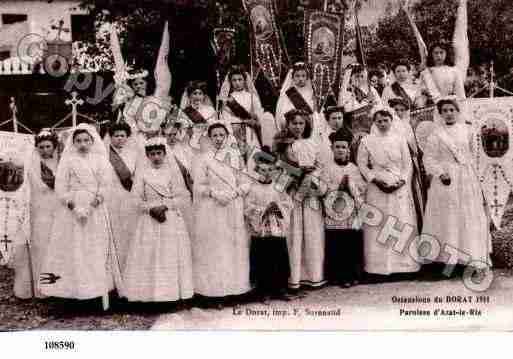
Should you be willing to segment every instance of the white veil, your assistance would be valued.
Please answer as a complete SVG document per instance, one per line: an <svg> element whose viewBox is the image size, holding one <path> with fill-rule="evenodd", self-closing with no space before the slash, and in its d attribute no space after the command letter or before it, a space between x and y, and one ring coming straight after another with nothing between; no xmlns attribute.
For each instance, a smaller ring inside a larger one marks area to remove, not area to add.
<svg viewBox="0 0 513 359"><path fill-rule="evenodd" d="M231 72L229 72L225 77L220 90L219 96L220 100L227 100L230 95L232 91L230 78ZM259 96L251 76L248 72L244 71L245 85L245 89L249 92L254 96Z"/></svg>
<svg viewBox="0 0 513 359"><path fill-rule="evenodd" d="M61 157L63 161L67 159L78 152L73 143L73 133L78 130L84 130L93 138L93 143L90 149L89 153L97 155L102 158L108 161L108 153L104 143L95 127L86 123L82 123L77 126L71 129L66 141Z"/></svg>
<svg viewBox="0 0 513 359"><path fill-rule="evenodd" d="M188 107L191 103L189 96L187 93L187 87L182 94L179 109L183 110L184 109ZM205 96L203 101L203 105L207 106L212 107L214 108L213 103L209 96L205 92Z"/></svg>
<svg viewBox="0 0 513 359"><path fill-rule="evenodd" d="M294 86L293 79L293 68L290 68L282 85L280 92L280 97L283 97L290 88ZM309 77L305 86L308 90L313 92L313 88L311 79L311 75L309 71L307 70ZM306 67L306 63L302 62L296 62L293 66L305 65Z"/></svg>

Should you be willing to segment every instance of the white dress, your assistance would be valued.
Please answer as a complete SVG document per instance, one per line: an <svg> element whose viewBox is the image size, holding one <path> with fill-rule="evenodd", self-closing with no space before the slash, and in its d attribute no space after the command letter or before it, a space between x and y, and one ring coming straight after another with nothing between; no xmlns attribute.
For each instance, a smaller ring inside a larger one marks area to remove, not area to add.
<svg viewBox="0 0 513 359"><path fill-rule="evenodd" d="M417 234L417 224L415 208L411 189L412 165L407 142L393 133L391 128L386 134L377 133L368 135L362 139L357 155L357 163L363 176L368 182L366 197L366 204L383 214L383 218L379 225L363 224L364 238L364 257L365 261L364 268L366 272L370 273L387 275L393 273L415 272L419 270L420 266L409 254L409 249ZM412 232L405 250L398 253L394 248L394 240L389 238L385 245L378 241L380 233L388 218L394 218L398 221L397 226L404 229L406 224L412 227ZM390 194L382 192L372 181L375 177L391 185L401 179L407 183Z"/></svg>
<svg viewBox="0 0 513 359"><path fill-rule="evenodd" d="M324 116L321 112L316 111L315 99L312 86L307 86L300 88L296 87L296 89L313 111L312 119L313 123L312 139L320 143L322 134L325 132L327 125ZM285 92L284 94L279 97L276 109L275 118L280 131L284 130L286 126L285 114L296 108Z"/></svg>
<svg viewBox="0 0 513 359"><path fill-rule="evenodd" d="M422 87L419 85L407 80L401 83L397 81L396 82L404 91L413 105L421 107ZM382 102L385 106L389 106L389 100L400 97L404 97L395 93L391 84L383 90L382 98Z"/></svg>
<svg viewBox="0 0 513 359"><path fill-rule="evenodd" d="M463 265L470 259L479 263L474 263L477 267L490 266L491 240L489 229L489 223L485 213L483 197L476 173L473 167L470 143L471 143L471 130L464 124L458 123L452 126L439 126L428 139L424 155L424 164L427 172L433 176L429 190L426 208L423 233L431 235L438 239L443 253L436 261L454 264L458 261ZM445 172L451 177L451 183L447 186L442 184L439 176ZM449 251L443 249L447 245L457 249L459 253L457 256L448 257Z"/></svg>
<svg viewBox="0 0 513 359"><path fill-rule="evenodd" d="M193 294L191 247L190 240L181 209L181 202L190 200L180 187L174 186L174 178L181 176L176 167L171 167L167 161L161 168L144 168L137 175L133 191L139 205L139 212L135 236L129 248L126 267L123 273L124 289L123 295L130 301L173 301L190 298ZM159 223L149 215L149 209L165 204L168 208L165 223Z"/></svg>
<svg viewBox="0 0 513 359"><path fill-rule="evenodd" d="M180 111L178 121L182 124L183 128L192 128L192 136L184 138L185 142L196 155L207 152L211 147L207 132L208 126L219 121L218 119L216 110L211 105L201 104L194 108L206 122L204 123L196 123L184 112L184 108Z"/></svg>
<svg viewBox="0 0 513 359"><path fill-rule="evenodd" d="M56 276L54 283L41 284L41 291L44 295L67 298L84 299L90 299L105 295L113 286L113 279L108 261L109 248L112 240L107 208L106 203L101 203L97 208L93 208L90 204L96 194L108 199L112 181L111 172L107 159L99 155L91 153L83 155L73 153L61 160L57 172L55 188L56 193L61 203L57 207L47 252L41 271ZM71 199L75 204L75 210L69 210L66 204Z"/></svg>
<svg viewBox="0 0 513 359"><path fill-rule="evenodd" d="M365 97L360 101L356 95L351 91L342 91L343 95L339 102L344 108L345 112L350 112L355 111L364 107L370 104L370 103L367 97ZM381 98L379 94L375 88L371 86L370 89L372 98L374 98L376 102L375 106L381 106L382 102ZM360 91L368 97L369 92L369 88L365 87L363 88L359 88Z"/></svg>
<svg viewBox="0 0 513 359"><path fill-rule="evenodd" d="M39 288L39 277L41 273L41 265L47 249L50 236L51 227L53 223L57 207L60 205L55 191L49 187L41 178L41 162L43 162L47 168L51 170L55 176L58 162L57 158L45 159L41 159L40 155L35 153L30 164L28 171L28 180L30 184L30 225L31 257L33 269L33 277L35 285L35 293L36 297L42 297ZM15 295L20 298L29 298L31 295L31 280L29 268L28 248L24 245L17 249L16 254L17 259L14 289Z"/></svg>
<svg viewBox="0 0 513 359"><path fill-rule="evenodd" d="M255 167L255 163L253 157L255 153L260 151L260 143L256 131L249 126L237 126L237 124L245 121L238 117L225 105L221 114L221 119L226 123L230 123L232 134L238 131L242 131L240 135L246 146L246 163L248 171L253 171ZM268 121L268 117L264 115L263 109L258 96L253 95L248 91L235 91L230 94L235 100L240 105L250 114L256 115L260 124L262 125Z"/></svg>
<svg viewBox="0 0 513 359"><path fill-rule="evenodd" d="M178 143L173 146L168 146L169 153L168 158L173 166L175 162L180 175L173 179L184 192L187 195L188 199L180 202L182 212L186 225L190 239L192 240L194 232L194 227L192 201L191 195L192 197L193 185L189 190L186 185L185 181L179 167L178 162L186 170L192 182L193 169L192 165L193 161L193 153L190 147L180 143Z"/></svg>
<svg viewBox="0 0 513 359"><path fill-rule="evenodd" d="M111 158L112 184L107 204L108 203L109 212L112 228L114 244L121 271L125 266L129 243L132 241L135 232L137 213L137 207L131 192L124 188L112 164ZM121 149L112 149L112 145L110 151L115 151L130 172L133 180L136 169L136 163L140 154L127 146Z"/></svg>
<svg viewBox="0 0 513 359"><path fill-rule="evenodd" d="M302 187L292 193L294 204L291 217L291 231L287 239L288 243L291 271L289 286L296 289L301 285L319 287L326 283L324 279L324 268L325 242L324 223L321 194L325 192L321 188L318 196L307 190L302 192ZM288 157L302 167L313 166L319 162L319 144L311 139L301 139L295 141L288 149ZM304 178L302 186L312 179L319 187L323 183L316 179L322 179L321 171L317 170Z"/></svg>
<svg viewBox="0 0 513 359"><path fill-rule="evenodd" d="M201 295L211 297L221 297L231 295L239 295L247 292L251 289L249 277L249 257L250 243L249 236L244 219L244 203L242 195L237 195L235 191L249 192L249 185L241 171L221 161L225 156L216 157L216 153L211 151L201 156L195 169L194 180L195 233L193 245L193 259L195 292ZM231 199L228 204L223 205L209 195L211 193L215 196L224 196ZM240 162L238 169L243 167Z"/></svg>

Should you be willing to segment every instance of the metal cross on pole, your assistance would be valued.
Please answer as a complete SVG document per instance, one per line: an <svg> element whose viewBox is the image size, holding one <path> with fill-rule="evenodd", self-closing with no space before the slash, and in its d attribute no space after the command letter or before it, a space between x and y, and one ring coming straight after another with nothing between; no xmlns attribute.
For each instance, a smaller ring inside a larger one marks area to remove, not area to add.
<svg viewBox="0 0 513 359"><path fill-rule="evenodd" d="M4 244L5 248L6 253L8 250L8 245L12 243L12 240L8 239L8 235L6 234L4 234L4 237L1 241L0 239L0 243Z"/></svg>
<svg viewBox="0 0 513 359"><path fill-rule="evenodd" d="M10 102L9 107L12 113L12 119L14 132L17 133L18 131L17 109L16 103L14 97L10 97Z"/></svg>
<svg viewBox="0 0 513 359"><path fill-rule="evenodd" d="M65 100L65 104L72 107L72 126L75 127L77 126L77 113L78 115L77 106L84 105L84 101L78 98L78 93L75 91L71 93L72 98L70 99Z"/></svg>
<svg viewBox="0 0 513 359"><path fill-rule="evenodd" d="M69 33L70 31L70 29L68 28L64 28L64 20L62 19L58 22L58 26L54 25L51 26L52 31L53 30L57 30L57 35L55 40L60 41L61 41L61 33L64 32Z"/></svg>

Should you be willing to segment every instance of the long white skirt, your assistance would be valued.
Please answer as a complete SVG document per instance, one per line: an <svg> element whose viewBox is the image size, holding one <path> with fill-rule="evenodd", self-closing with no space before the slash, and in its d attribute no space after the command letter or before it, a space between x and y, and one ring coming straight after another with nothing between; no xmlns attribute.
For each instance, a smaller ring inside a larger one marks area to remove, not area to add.
<svg viewBox="0 0 513 359"><path fill-rule="evenodd" d="M324 225L324 221L322 213L322 206L318 199L308 197L302 201L294 200L294 207L291 216L291 223L290 234L287 239L290 259L291 275L289 281L289 287L298 289L300 285L305 285L313 287L319 287L326 283L324 275L325 240Z"/></svg>
<svg viewBox="0 0 513 359"><path fill-rule="evenodd" d="M219 297L242 294L247 292L251 289L249 277L249 237L243 216L243 202L239 197L226 206L220 206L210 198L201 198L197 204L195 217L196 229L193 245L193 260L195 289L196 293L210 297Z"/></svg>
<svg viewBox="0 0 513 359"><path fill-rule="evenodd" d="M113 182L108 202L109 212L112 228L114 245L119 263L120 270L123 271L126 265L126 260L128 252L129 243L133 240L137 222L137 204L132 193L125 190L119 181L116 177Z"/></svg>
<svg viewBox="0 0 513 359"><path fill-rule="evenodd" d="M67 298L84 299L90 299L106 295L114 286L114 281L108 263L108 253L110 237L110 231L106 207L102 204L91 212L85 224L81 224L74 213L60 203L57 209L45 258L41 270L42 274L49 273L52 278L56 279L54 283L40 285L41 291L43 295Z"/></svg>
<svg viewBox="0 0 513 359"><path fill-rule="evenodd" d="M371 183L368 187L366 199L367 204L380 211L384 218L379 226L372 226L368 224L363 224L364 242L364 268L367 273L379 274L386 275L394 273L404 273L415 272L420 269L420 265L411 257L408 244L403 251L399 253L394 248L394 240L389 237L385 245L378 241L378 238L388 217L397 219L397 225L401 228L406 224L415 227L411 240L413 241L416 235L416 215L410 183L405 185L396 191L390 194L384 193L375 185Z"/></svg>
<svg viewBox="0 0 513 359"><path fill-rule="evenodd" d="M32 297L32 280L34 281L35 291L35 296L39 298L43 297L39 287L39 277L41 273L41 268L43 260L46 254L49 242L56 209L60 204L54 191L49 189L45 191L31 192L32 199L30 208L31 236L30 259L32 263L33 273L30 273L29 251L25 244L16 247L14 265L15 272L14 285L14 293L16 297L25 299Z"/></svg>
<svg viewBox="0 0 513 359"><path fill-rule="evenodd" d="M166 214L166 221L161 224L147 214L141 214L138 219L136 234L129 248L125 270L123 274L124 290L122 295L131 301L157 302L174 301L193 297L192 262L190 240L182 214L176 210L168 210Z"/></svg>
<svg viewBox="0 0 513 359"><path fill-rule="evenodd" d="M491 236L489 230L489 223L485 213L483 197L477 178L470 168L457 165L445 165L451 178L451 184L447 186L442 184L439 178L433 178L428 194L428 199L426 205L423 233L433 236L439 241L441 248L441 254L435 261L453 264L457 263L464 264L474 261L473 265L477 267L487 267L492 264L489 255L491 251Z"/></svg>

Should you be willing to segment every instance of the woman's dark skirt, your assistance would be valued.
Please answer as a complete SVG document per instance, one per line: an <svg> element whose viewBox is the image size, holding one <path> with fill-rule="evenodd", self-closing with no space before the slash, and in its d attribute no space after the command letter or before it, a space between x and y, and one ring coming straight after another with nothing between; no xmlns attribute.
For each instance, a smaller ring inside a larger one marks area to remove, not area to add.
<svg viewBox="0 0 513 359"><path fill-rule="evenodd" d="M325 276L329 283L340 285L348 283L351 284L356 281L360 281L362 276L363 260L363 233L361 230L347 229L326 229L325 234L326 239L325 250Z"/></svg>
<svg viewBox="0 0 513 359"><path fill-rule="evenodd" d="M251 237L250 262L250 279L258 292L269 294L278 294L287 289L290 272L289 258L286 237Z"/></svg>

